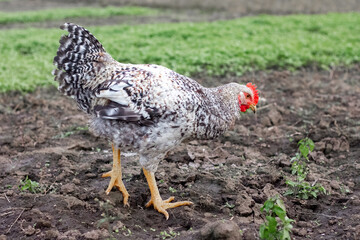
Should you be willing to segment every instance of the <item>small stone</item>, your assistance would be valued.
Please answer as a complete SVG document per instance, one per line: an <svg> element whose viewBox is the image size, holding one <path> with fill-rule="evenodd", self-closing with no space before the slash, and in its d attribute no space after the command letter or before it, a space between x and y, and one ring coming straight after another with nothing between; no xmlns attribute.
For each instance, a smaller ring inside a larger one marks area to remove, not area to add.
<svg viewBox="0 0 360 240"><path fill-rule="evenodd" d="M271 127L272 126L271 121L269 117L264 117L263 119L262 117L261 124L267 127Z"/></svg>
<svg viewBox="0 0 360 240"><path fill-rule="evenodd" d="M358 238L360 235L360 224L356 226L355 229L355 234Z"/></svg>
<svg viewBox="0 0 360 240"><path fill-rule="evenodd" d="M43 228L50 228L51 226L51 222L48 220L44 219L40 219L36 222L36 226L35 227L40 229Z"/></svg>
<svg viewBox="0 0 360 240"><path fill-rule="evenodd" d="M226 207L227 208L223 208L222 211L223 214L228 215L232 212L231 211L230 209Z"/></svg>
<svg viewBox="0 0 360 240"><path fill-rule="evenodd" d="M253 212L253 210L247 206L242 205L238 207L237 206L236 211L237 213L242 216L248 216L252 214Z"/></svg>
<svg viewBox="0 0 360 240"><path fill-rule="evenodd" d="M278 161L278 165L281 167L291 167L292 163L291 164L290 159L287 155L283 154L280 154Z"/></svg>
<svg viewBox="0 0 360 240"><path fill-rule="evenodd" d="M45 231L43 234L43 239L57 239L59 236L60 235L58 230L54 229L52 229Z"/></svg>
<svg viewBox="0 0 360 240"><path fill-rule="evenodd" d="M200 235L203 240L208 239L239 240L243 239L240 233L240 229L238 225L234 222L227 220L220 220L213 223L209 223L204 226L200 231Z"/></svg>
<svg viewBox="0 0 360 240"><path fill-rule="evenodd" d="M340 185L337 181L333 180L330 182L330 185L333 189L338 190L340 189Z"/></svg>
<svg viewBox="0 0 360 240"><path fill-rule="evenodd" d="M14 192L13 190L7 190L6 193L7 196L13 196Z"/></svg>
<svg viewBox="0 0 360 240"><path fill-rule="evenodd" d="M70 230L66 232L62 234L61 233L58 239L63 240L75 240L80 238L81 234L79 230Z"/></svg>
<svg viewBox="0 0 360 240"><path fill-rule="evenodd" d="M61 191L64 193L70 193L74 192L76 187L75 186L73 183L68 183L66 184L61 187Z"/></svg>
<svg viewBox="0 0 360 240"><path fill-rule="evenodd" d="M85 177L92 179L90 178L95 178L98 176L96 174L92 173L88 173L84 175L87 176Z"/></svg>
<svg viewBox="0 0 360 240"><path fill-rule="evenodd" d="M328 222L329 225L333 225L337 223L337 220L335 219L330 219Z"/></svg>
<svg viewBox="0 0 360 240"><path fill-rule="evenodd" d="M312 224L309 222L303 221L299 221L298 223L297 221L297 226L303 228L307 228L305 227L310 228L312 227Z"/></svg>
<svg viewBox="0 0 360 240"><path fill-rule="evenodd" d="M6 235L0 235L0 240L7 240L7 239Z"/></svg>
<svg viewBox="0 0 360 240"><path fill-rule="evenodd" d="M322 118L319 122L319 127L323 129L325 129L329 128L330 124L331 123Z"/></svg>
<svg viewBox="0 0 360 240"><path fill-rule="evenodd" d="M77 185L81 184L81 181L79 179L75 178L74 178L72 182Z"/></svg>
<svg viewBox="0 0 360 240"><path fill-rule="evenodd" d="M307 232L308 231L304 228L302 228L296 232L298 236L306 236Z"/></svg>
<svg viewBox="0 0 360 240"><path fill-rule="evenodd" d="M354 188L355 184L354 182L349 181L346 183L349 188Z"/></svg>
<svg viewBox="0 0 360 240"><path fill-rule="evenodd" d="M351 199L351 204L355 206L360 206L360 199L353 199L352 201Z"/></svg>
<svg viewBox="0 0 360 240"><path fill-rule="evenodd" d="M33 235L36 231L36 229L30 225L26 227L23 231L25 235L29 236Z"/></svg>
<svg viewBox="0 0 360 240"><path fill-rule="evenodd" d="M269 118L272 124L273 125L277 125L282 121L282 117L280 113L276 110L272 111L270 111L268 115Z"/></svg>
<svg viewBox="0 0 360 240"><path fill-rule="evenodd" d="M101 231L99 230L94 230L87 232L83 234L83 237L86 239L95 240L100 239L101 235Z"/></svg>

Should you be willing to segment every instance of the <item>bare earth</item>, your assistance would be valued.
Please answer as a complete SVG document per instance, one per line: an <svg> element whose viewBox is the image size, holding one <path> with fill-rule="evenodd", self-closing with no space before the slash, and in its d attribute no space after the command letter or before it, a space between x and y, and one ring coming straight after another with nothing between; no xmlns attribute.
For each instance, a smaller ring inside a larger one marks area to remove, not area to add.
<svg viewBox="0 0 360 240"><path fill-rule="evenodd" d="M322 183L330 194L314 200L301 200L290 197L284 198L289 217L296 220L293 239L355 239L360 236L360 136L360 106L359 97L360 66L349 69L335 69L331 71L304 70L294 73L282 71L259 72L239 78L211 79L199 78L204 85L214 85L231 81L256 83L266 101L261 103L257 114L246 114L234 129L218 140L210 141L194 141L173 150L161 164L156 175L160 191L165 199L173 194L177 200L191 200L195 205L169 210L170 218L167 222L162 214L144 207L150 196L147 183L134 156L123 156L123 168L125 184L130 194L130 208L123 207L121 193L115 189L107 196L105 192L109 179L102 179L100 174L112 168L110 144L104 140L96 138L85 129L87 116L78 111L72 100L60 95L55 88L41 89L33 93L24 95L13 93L1 96L0 147L0 232L3 239L19 239L27 237L33 239L101 239L108 237L135 239L160 239L163 231L179 233L178 239L209 239L213 236L223 236L227 239L238 239L241 232L243 239L256 239L259 226L264 218L259 209L268 197L283 193L286 189L284 177L289 176L289 161L296 151L296 141L308 136L316 142L316 149L311 155L309 181ZM30 179L40 182L44 192L35 194L19 191L18 184L28 175Z"/></svg>

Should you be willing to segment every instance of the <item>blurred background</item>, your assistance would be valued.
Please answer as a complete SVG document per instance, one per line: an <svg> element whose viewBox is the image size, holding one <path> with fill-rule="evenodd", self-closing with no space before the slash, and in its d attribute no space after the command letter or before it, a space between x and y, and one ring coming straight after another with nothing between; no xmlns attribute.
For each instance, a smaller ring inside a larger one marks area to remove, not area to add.
<svg viewBox="0 0 360 240"><path fill-rule="evenodd" d="M255 0L251 1L243 0L224 0L220 1L212 0L183 0L179 1L165 0L105 0L98 1L92 0L78 0L80 1L70 0L59 1L53 0L30 0L26 1L18 0L1 0L0 10L7 11L31 10L58 7L96 6L120 6L129 5L183 9L188 9L197 8L207 10L212 10L227 11L233 13L246 15L259 14L283 14L306 13L314 14L316 13L339 12L356 11L360 11L360 3L356 0L344 0L340 1L336 0Z"/></svg>

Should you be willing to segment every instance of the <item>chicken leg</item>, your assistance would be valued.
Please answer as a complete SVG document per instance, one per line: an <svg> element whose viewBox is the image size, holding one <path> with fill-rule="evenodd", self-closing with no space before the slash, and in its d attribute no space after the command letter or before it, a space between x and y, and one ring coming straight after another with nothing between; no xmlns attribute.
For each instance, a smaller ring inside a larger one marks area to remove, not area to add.
<svg viewBox="0 0 360 240"><path fill-rule="evenodd" d="M153 205L156 210L161 213L165 215L166 219L166 221L169 217L169 215L166 209L171 208L173 208L185 205L189 205L193 204L192 202L188 201L184 201L172 203L169 203L174 200L173 196L169 198L166 200L162 200L156 182L155 177L153 172L148 171L144 168L143 167L143 171L147 180L150 190L151 194L151 198L150 200L146 205L146 207Z"/></svg>
<svg viewBox="0 0 360 240"><path fill-rule="evenodd" d="M108 172L103 174L102 177L111 177L108 187L105 194L109 194L113 187L114 186L116 186L122 194L123 196L123 202L124 206L129 206L128 200L129 196L129 195L126 189L122 180L121 162L120 155L120 149L114 146L114 144L112 145L113 155L113 165L112 170Z"/></svg>

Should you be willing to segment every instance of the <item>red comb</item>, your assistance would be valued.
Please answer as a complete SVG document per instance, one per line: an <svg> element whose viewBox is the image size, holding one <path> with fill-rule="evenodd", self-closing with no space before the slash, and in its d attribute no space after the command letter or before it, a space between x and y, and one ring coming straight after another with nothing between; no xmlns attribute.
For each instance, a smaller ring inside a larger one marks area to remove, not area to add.
<svg viewBox="0 0 360 240"><path fill-rule="evenodd" d="M257 104L259 99L258 90L256 89L257 87L254 83L253 85L250 81L250 83L248 83L245 85L253 91L254 99L253 104L257 105L255 104Z"/></svg>

